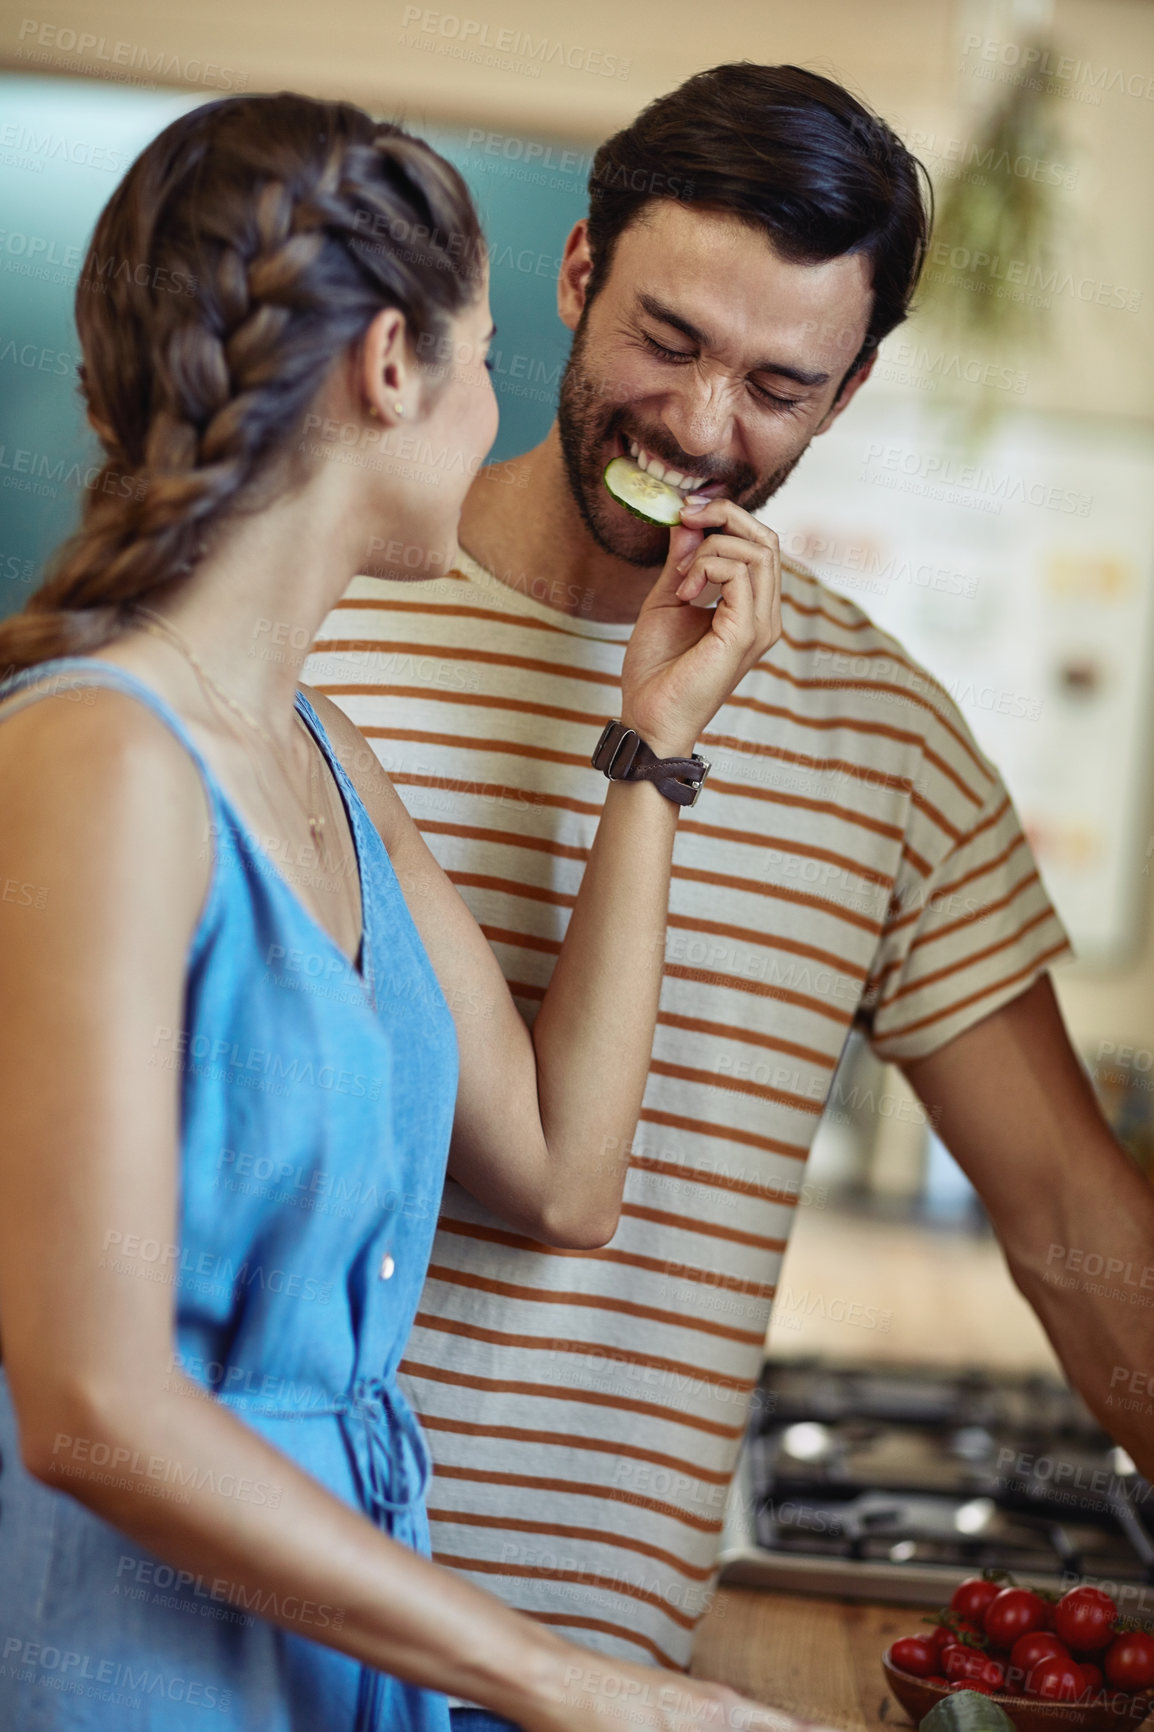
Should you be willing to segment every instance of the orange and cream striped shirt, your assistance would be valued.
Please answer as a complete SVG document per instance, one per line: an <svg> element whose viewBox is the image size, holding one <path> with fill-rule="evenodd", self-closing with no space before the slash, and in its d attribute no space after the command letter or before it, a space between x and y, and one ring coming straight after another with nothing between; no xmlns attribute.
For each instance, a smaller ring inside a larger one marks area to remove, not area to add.
<svg viewBox="0 0 1154 1732"><path fill-rule="evenodd" d="M618 1229L604 1249L552 1251L512 1232L451 1181L403 1374L436 1460L429 1512L437 1559L576 1640L626 1658L684 1668L711 1583L718 1533L809 1148L851 1023L863 1023L879 1056L896 1062L927 1054L1015 996L1069 949L1004 786L944 690L857 607L787 560L783 575L783 634L698 741L713 770L698 803L678 818L659 1026ZM487 934L525 1017L532 1020L562 941L607 786L588 761L606 719L619 713L621 660L631 627L574 617L510 588L463 556L449 577L420 584L357 578L324 625L302 677L332 697L368 738L432 849Z"/></svg>

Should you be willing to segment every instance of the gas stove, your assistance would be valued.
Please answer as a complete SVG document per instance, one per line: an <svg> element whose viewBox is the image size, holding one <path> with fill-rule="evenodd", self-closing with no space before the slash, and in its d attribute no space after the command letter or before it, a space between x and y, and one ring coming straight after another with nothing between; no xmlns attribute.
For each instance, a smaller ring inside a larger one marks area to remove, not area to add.
<svg viewBox="0 0 1154 1732"><path fill-rule="evenodd" d="M726 1514L720 1562L723 1583L940 1607L962 1577L991 1567L1006 1570L1024 1584L1062 1591L1081 1581L1103 1585L1124 1612L1148 1621L1154 1610L1154 1493L1123 1450L1115 1447L1077 1396L1064 1385L1040 1376L1026 1378L926 1368L841 1367L806 1361L769 1362L762 1373Z"/></svg>

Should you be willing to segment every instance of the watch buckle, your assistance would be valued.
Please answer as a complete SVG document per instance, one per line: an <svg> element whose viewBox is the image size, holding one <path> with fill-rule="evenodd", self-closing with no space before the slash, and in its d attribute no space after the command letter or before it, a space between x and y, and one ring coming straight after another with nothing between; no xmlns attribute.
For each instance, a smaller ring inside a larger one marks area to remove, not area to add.
<svg viewBox="0 0 1154 1732"><path fill-rule="evenodd" d="M701 777L694 786L692 799L687 802L687 806L691 807L695 805L709 774L711 767L710 761L698 758L703 765Z"/></svg>

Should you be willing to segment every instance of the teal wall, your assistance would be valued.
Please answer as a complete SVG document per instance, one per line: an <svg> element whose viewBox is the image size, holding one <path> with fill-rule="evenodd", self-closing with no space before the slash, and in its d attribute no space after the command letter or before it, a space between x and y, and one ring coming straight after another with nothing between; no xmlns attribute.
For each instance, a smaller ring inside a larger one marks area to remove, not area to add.
<svg viewBox="0 0 1154 1732"><path fill-rule="evenodd" d="M165 124L204 98L185 92L131 89L113 84L0 75L0 617L21 607L42 576L46 558L75 525L98 452L77 396L75 367L80 357L72 309L78 270L97 216L133 157ZM493 458L510 456L539 441L550 424L569 339L554 310L557 265L566 234L584 211L589 155L572 143L508 137L478 130L426 131L425 136L460 168L474 192L491 247L491 304L498 331L492 358L502 420Z"/></svg>

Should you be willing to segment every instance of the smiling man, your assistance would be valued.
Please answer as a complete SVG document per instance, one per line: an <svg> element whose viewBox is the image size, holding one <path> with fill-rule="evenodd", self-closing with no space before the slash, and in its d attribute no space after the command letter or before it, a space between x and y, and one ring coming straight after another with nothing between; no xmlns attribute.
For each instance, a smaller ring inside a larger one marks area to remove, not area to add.
<svg viewBox="0 0 1154 1732"><path fill-rule="evenodd" d="M688 494L725 496L754 513L784 484L813 436L836 420L868 375L878 334L869 329L871 261L864 251L798 267L762 241L744 216L667 201L640 202L629 227L597 244L593 220L578 225L567 242L562 272L561 316L577 324L555 426L568 493L597 549L648 574L629 583L632 619L666 554L667 531L622 513L602 482L607 461L624 454ZM552 438L522 461L531 486L559 474ZM470 514L475 539L485 539L484 514L498 521L506 512L485 514L480 494ZM587 577L586 548L572 547L573 578ZM526 551L538 552L539 536L524 535ZM671 370L688 374L674 384Z"/></svg>
<svg viewBox="0 0 1154 1732"><path fill-rule="evenodd" d="M1071 1375L1108 1428L1152 1471L1145 1421L1111 1406L1111 1375L1149 1361L1141 1310L1045 1280L1054 1244L1144 1267L1154 1235L1152 1195L1108 1132L1063 1030L1045 969L1070 952L1005 789L946 693L854 605L783 559L782 635L697 744L714 768L699 800L679 818L661 1009L643 1115L632 1148L604 1153L630 1165L620 1228L604 1249L556 1253L521 1238L449 1184L423 1302L404 1370L437 1462L430 1513L437 1556L579 1641L614 1653L684 1667L708 1590L722 1513L809 1148L850 1026L863 1026L879 1056L901 1066L986 1202L1016 1279L1036 1307ZM429 584L360 577L327 622L304 677L334 697L367 736L489 938L528 1018L540 1002L574 900L606 783L589 758L619 699L619 673L631 626L668 553L670 531L632 516L602 485L605 466L620 457L695 498L679 547L714 531L718 560L760 557L772 530L754 517L867 380L878 342L907 315L928 231L916 164L891 131L835 83L792 67L718 66L656 102L598 152L590 178L590 215L569 236L559 284L559 312L575 335L555 423L541 446L486 473L469 494L454 572Z"/></svg>

